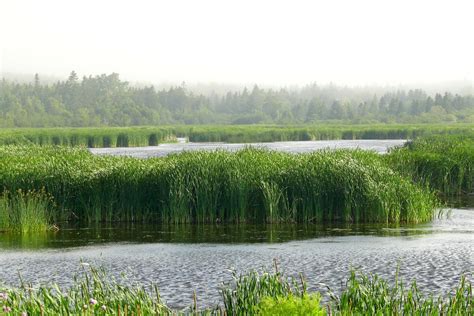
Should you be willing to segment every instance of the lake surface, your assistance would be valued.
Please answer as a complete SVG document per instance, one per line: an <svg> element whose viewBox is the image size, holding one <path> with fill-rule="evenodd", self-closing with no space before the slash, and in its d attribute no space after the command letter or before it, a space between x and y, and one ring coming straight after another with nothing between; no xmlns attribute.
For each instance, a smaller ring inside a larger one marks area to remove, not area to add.
<svg viewBox="0 0 474 316"><path fill-rule="evenodd" d="M178 143L159 144L159 146L137 147L107 148L89 148L92 153L100 155L110 155L129 156L141 158L160 157L184 151L209 150L226 149L224 150L235 151L249 146L293 153L304 153L324 149L358 149L372 150L381 153L385 153L390 148L403 145L407 140L340 140L318 141L299 141L260 143L233 144L225 143L185 143L181 138Z"/></svg>
<svg viewBox="0 0 474 316"><path fill-rule="evenodd" d="M220 299L218 290L221 283L231 280L230 268L242 272L255 268L270 267L275 258L281 268L291 275L304 274L311 290L323 289L317 284L322 282L339 292L347 277L351 267L367 272L374 272L392 281L399 264L401 277L408 281L415 278L422 289L438 294L444 293L457 285L461 274L474 271L474 206L472 199L459 201L456 205L472 205L446 210L445 216L426 224L402 226L359 225L240 225L165 226L161 225L111 225L87 227L63 227L56 233L25 235L0 234L0 279L11 285L18 285L18 272L26 280L36 284L54 281L67 286L72 278L72 274L80 270L80 261L104 267L114 275L126 272L130 279L144 284L157 283L163 297L169 305L178 308L190 307L194 291L198 294L199 307L217 305Z"/></svg>
<svg viewBox="0 0 474 316"><path fill-rule="evenodd" d="M310 290L324 290L320 283L328 284L335 292L340 291L352 267L365 272L376 273L389 280L393 280L396 269L400 266L400 276L407 282L415 278L421 289L436 294L443 294L457 285L461 274L474 272L474 197L467 196L450 202L451 208L445 210L444 216L426 224L393 226L381 225L186 225L181 226L130 224L114 224L87 226L69 226L63 224L58 232L20 235L16 234L0 234L0 279L10 285L19 285L18 272L26 280L35 284L53 282L66 286L72 281L73 274L81 270L80 260L96 266L103 266L113 275L118 276L124 271L131 281L137 281L143 284L158 283L162 296L169 305L176 308L185 308L192 304L194 291L196 291L199 307L214 306L220 302L219 288L222 283L231 281L231 268L240 273L256 268L271 268L274 258L279 264L280 268L290 275L305 274ZM288 152L301 153L327 148L359 148L384 153L391 147L402 145L406 140L339 140L335 141L284 142L249 144L187 143L164 144L154 147L89 149L95 154L124 155L143 158L163 156L181 151L226 149L237 150L249 145Z"/></svg>

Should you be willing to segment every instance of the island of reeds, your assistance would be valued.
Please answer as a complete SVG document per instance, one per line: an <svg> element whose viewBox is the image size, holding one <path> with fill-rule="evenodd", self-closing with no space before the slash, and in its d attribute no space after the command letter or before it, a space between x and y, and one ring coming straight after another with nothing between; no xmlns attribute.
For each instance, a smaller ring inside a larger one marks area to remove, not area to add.
<svg viewBox="0 0 474 316"><path fill-rule="evenodd" d="M292 154L249 148L236 152L219 151L209 152L186 152L161 158L141 159L126 157L94 156L87 149L50 146L31 146L0 146L0 186L9 192L30 191L43 191L53 198L54 204L50 212L54 221L75 220L94 222L105 221L152 221L168 223L259 222L291 222L414 223L426 221L432 218L437 204L435 196L429 188L414 183L411 179L392 169L380 155L372 152L357 150L320 151L308 154ZM4 199L12 199L11 195L4 193Z"/></svg>

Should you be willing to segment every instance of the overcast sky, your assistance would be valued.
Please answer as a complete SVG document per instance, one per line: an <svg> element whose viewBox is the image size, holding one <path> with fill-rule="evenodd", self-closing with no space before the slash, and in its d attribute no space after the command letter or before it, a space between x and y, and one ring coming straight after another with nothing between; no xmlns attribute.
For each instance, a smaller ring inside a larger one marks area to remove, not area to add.
<svg viewBox="0 0 474 316"><path fill-rule="evenodd" d="M474 6L468 1L400 1L366 0L350 1L274 1L242 0L238 1L210 0L188 1L179 0L161 1L130 0L126 1L85 0L78 1L54 0L0 0L0 72L37 73L66 77L73 68L81 75L117 72L126 80L159 83L164 82L185 82L256 83L282 85L304 84L311 82L332 82L350 85L432 83L448 81L474 81Z"/></svg>

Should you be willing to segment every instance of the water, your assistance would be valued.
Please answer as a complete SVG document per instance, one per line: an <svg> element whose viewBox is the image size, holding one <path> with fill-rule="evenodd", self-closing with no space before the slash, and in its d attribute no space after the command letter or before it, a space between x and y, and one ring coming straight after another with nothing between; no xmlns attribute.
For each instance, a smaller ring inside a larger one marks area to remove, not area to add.
<svg viewBox="0 0 474 316"><path fill-rule="evenodd" d="M18 271L23 278L36 284L54 281L67 286L74 272L80 269L80 259L92 264L105 266L114 276L126 271L130 279L144 284L157 283L163 297L169 305L178 308L190 307L194 289L198 296L198 303L201 307L217 305L220 299L218 290L221 283L231 280L230 268L242 273L254 268L271 267L273 259L277 259L281 268L291 275L304 274L311 290L320 290L319 282L325 283L336 291L340 290L352 267L368 272L373 272L392 280L399 264L401 277L408 281L415 278L422 289L441 295L456 286L462 273L474 272L474 208L453 208L442 217L426 224L402 226L361 225L356 226L346 225L269 225L219 226L215 225L189 226L138 225L79 227L64 227L57 233L29 235L0 235L0 279L11 285L18 285Z"/></svg>
<svg viewBox="0 0 474 316"><path fill-rule="evenodd" d="M280 268L290 275L305 274L310 290L324 290L319 283L325 283L337 292L341 289L352 267L365 272L376 273L389 280L393 280L396 269L400 266L400 276L407 281L415 279L422 290L436 294L443 294L457 285L461 274L474 272L474 196L467 196L450 202L454 208L445 210L445 216L426 224L394 226L374 225L197 225L180 226L123 224L87 226L61 226L61 231L27 235L0 234L0 279L10 285L18 285L18 272L26 280L35 284L53 282L66 286L72 281L72 275L80 270L80 260L98 266L103 266L112 274L116 276L125 271L130 279L144 284L157 283L167 304L176 308L185 308L192 304L193 292L196 291L199 307L214 306L220 302L219 285L231 280L230 268L242 273L255 268L270 268L274 259L278 261ZM392 147L403 145L404 140L343 140L333 141L264 143L250 145L293 153L308 152L324 148L357 148L374 150L382 154ZM164 156L168 154L188 150L213 150L217 149L236 150L250 144L182 143L151 147L90 149L95 154L125 155L143 158Z"/></svg>
<svg viewBox="0 0 474 316"><path fill-rule="evenodd" d="M238 144L220 143L186 143L181 140L179 143L160 144L159 146L137 147L111 148L91 148L90 151L95 154L102 155L114 155L129 156L141 158L160 157L183 151L210 150L223 149L233 151L241 149L247 146L257 147L286 152L297 153L304 153L327 148L332 149L354 149L358 148L368 150L372 150L381 153L385 153L390 148L403 145L407 140L341 140L319 141L295 141L283 142L261 143Z"/></svg>

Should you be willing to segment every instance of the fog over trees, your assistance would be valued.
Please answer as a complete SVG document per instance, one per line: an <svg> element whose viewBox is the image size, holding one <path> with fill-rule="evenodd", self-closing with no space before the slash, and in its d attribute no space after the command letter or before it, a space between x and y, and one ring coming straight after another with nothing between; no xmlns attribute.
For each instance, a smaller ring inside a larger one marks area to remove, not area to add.
<svg viewBox="0 0 474 316"><path fill-rule="evenodd" d="M0 83L0 127L108 126L156 125L161 124L310 124L322 122L353 123L422 123L445 122L474 122L474 96L470 94L459 94L442 91L435 93L428 93L421 89L381 91L376 89L349 88L332 85L323 85L311 84L298 89L276 88L261 88L256 85L236 91L200 94L193 91L184 84L168 88L157 88L153 86L134 86L120 79L117 73L79 78L73 70L67 79L53 83L49 81L43 83L40 75L35 75L32 81L22 83L4 78Z"/></svg>

